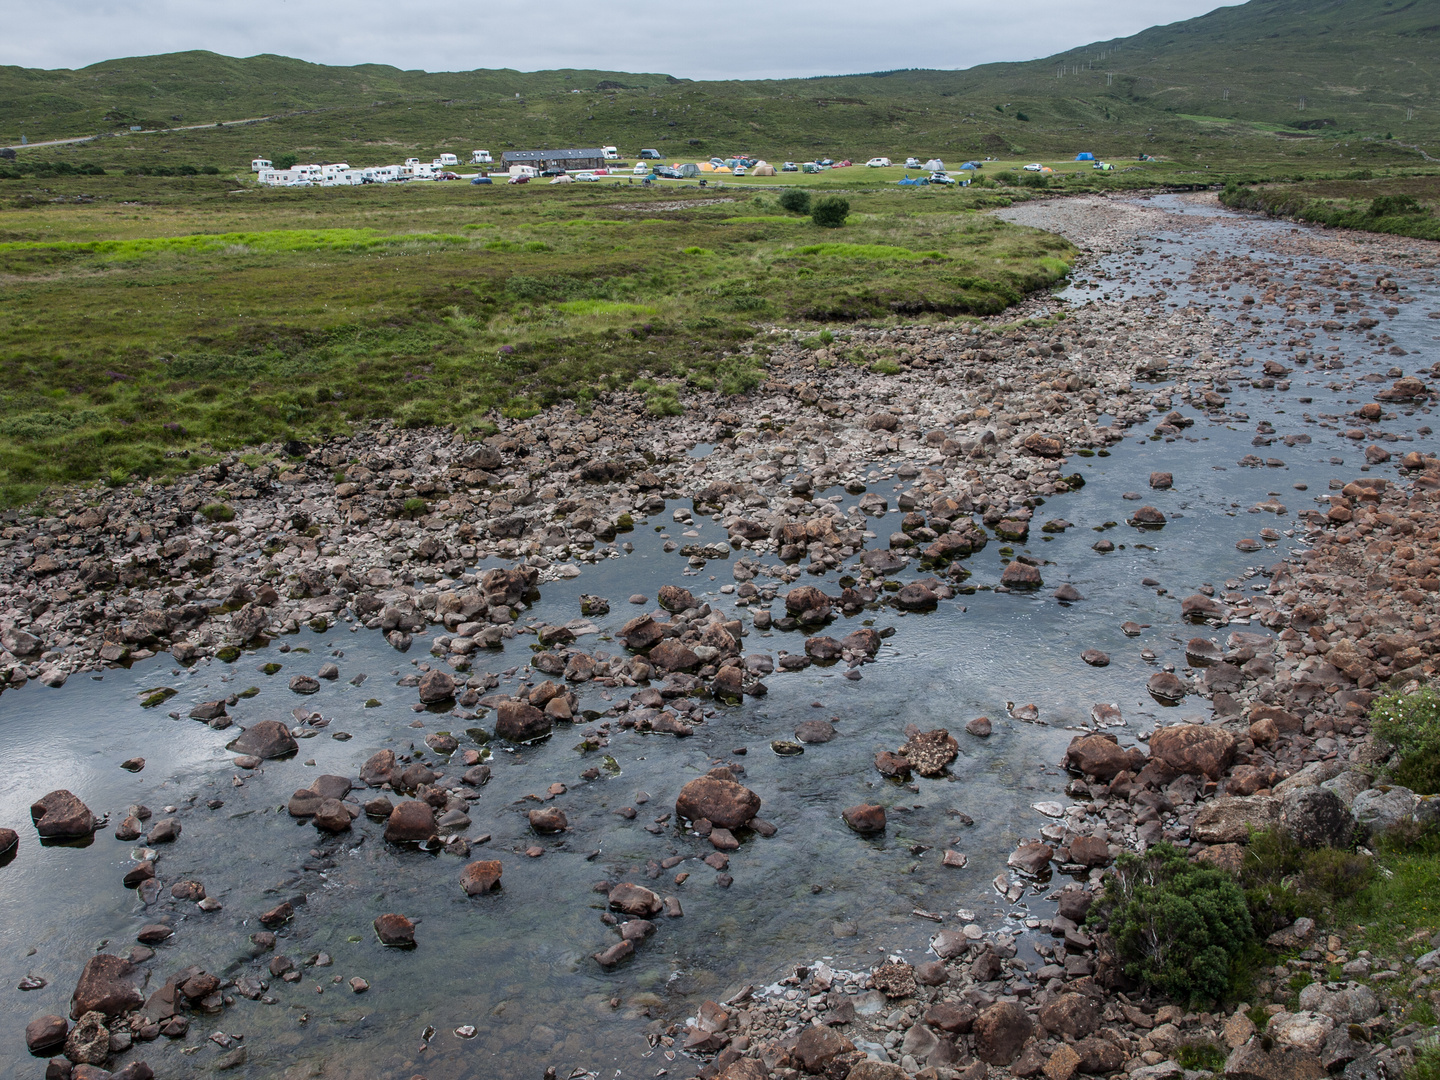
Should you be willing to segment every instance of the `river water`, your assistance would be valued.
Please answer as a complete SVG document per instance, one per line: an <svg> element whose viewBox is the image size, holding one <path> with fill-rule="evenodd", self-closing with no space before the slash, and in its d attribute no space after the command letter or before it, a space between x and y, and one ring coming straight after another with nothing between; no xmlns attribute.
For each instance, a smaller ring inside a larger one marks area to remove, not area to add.
<svg viewBox="0 0 1440 1080"><path fill-rule="evenodd" d="M352 776L375 749L408 752L433 732L493 726L411 709L416 691L393 685L425 655L397 653L374 631L303 632L238 659L179 668L167 654L124 668L0 695L0 821L21 831L19 854L0 873L0 1058L15 1076L42 1076L45 1063L26 1054L23 1025L39 1013L65 1013L77 973L94 951L128 952L138 927L168 913L176 932L147 966L147 993L189 963L226 976L264 973L275 1003L245 1000L193 1023L188 1038L145 1045L137 1052L164 1078L207 1074L224 1051L206 1037L215 1030L242 1037L248 1058L231 1076L538 1077L548 1065L610 1077L679 1069L646 1043L644 1025L784 974L789 963L824 957L837 967L869 967L895 952L919 961L935 925L911 914L916 908L1023 930L1023 917L1048 914L1042 884L1012 905L990 885L1014 845L1047 823L1031 804L1066 800L1060 757L1097 702L1120 706L1122 741L1177 717L1209 715L1202 698L1164 710L1143 688L1160 663L1185 667L1183 644L1197 629L1180 621L1178 599L1209 583L1220 593L1265 586L1258 573L1304 542L1294 517L1363 464L1363 447L1320 425L1321 414L1343 416L1386 384L1358 381L1399 365L1408 375L1433 357L1440 289L1421 272L1390 268L1416 298L1379 327L1412 355L1401 359L1352 333L1318 334L1308 347L1345 368L1297 367L1286 391L1244 385L1268 357L1290 361L1299 330L1267 321L1246 344L1224 420L1196 419L1178 438L1154 439L1141 427L1106 456L1071 457L1087 486L1047 500L1024 551L1044 561L1045 588L1031 595L994 593L1003 564L997 541L968 561L977 590L918 615L887 608L835 621L836 638L863 623L896 629L858 682L829 667L768 677L769 696L714 711L689 739L617 732L602 751L580 753L582 722L531 748L495 751L469 835L491 834L470 856L504 862L503 889L471 900L458 887L464 859L386 845L373 822L331 840L283 812L290 794L324 772ZM1284 275L1324 262L1289 251L1292 225L1243 218L1172 195L1147 203L1170 214L1127 250L1078 271L1067 300L1169 294L1156 305L1210 304L1220 319L1242 314L1238 302L1182 283L1194 259L1235 254ZM33 797L63 786L117 822L130 804L178 808L184 836L161 855L162 880L199 879L224 908L210 915L167 899L149 909L119 881L138 850L102 829L86 847L40 846L26 815ZM621 651L605 637L635 612L625 598L681 583L718 609L732 607L730 563L714 560L696 575L660 545L680 532L666 511L628 534L635 551L545 587L529 616L557 624L577 617L581 592L609 597L613 609L578 646ZM731 857L729 889L700 860L711 847L667 822L657 835L643 828L671 810L678 788L719 761L741 763L777 835L749 837ZM298 703L330 721L291 758L244 775L224 746L234 734L166 714L254 686L259 691L230 710L239 724L287 716ZM626 878L680 899L685 916L668 920L615 972L603 972L589 957L615 941L592 883ZM903 787L877 776L873 754L900 746L910 723L956 733L962 751L947 777ZM307 899L275 949L300 963L321 952L333 959L292 985L269 977L247 947L258 913L302 893ZM574 828L562 839L533 837L524 816L555 782L569 788L555 799ZM834 722L838 738L785 758L768 747L811 717ZM859 839L840 820L840 809L867 800L887 806L891 825L881 838ZM370 923L389 910L417 920L417 950L382 948ZM1428 443L1423 409L1386 424L1396 455ZM525 674L529 637L477 658L476 670ZM1122 494L1140 492L1171 519L1163 530L1141 533L1122 524L1138 504ZM332 659L342 676L302 700L286 684ZM751 631L745 652L802 651L803 635ZM1310 444L1252 447L1257 423L1267 420L1283 435L1309 433ZM1266 526L1291 534L1248 555L1234 546ZM869 487L888 497L907 486L879 464ZM965 721L984 714L995 722L987 741L963 734ZM1039 706L1039 724L1009 720L1006 702ZM579 690L586 710L610 707L600 686ZM1108 668L1087 667L1079 654L1095 647L1113 657ZM1069 581L1084 599L1062 606L1049 593ZM1149 491L1152 469L1175 474L1172 491ZM720 525L700 518L700 543L724 540ZM941 866L945 847L968 854L965 870ZM687 860L651 879L645 867L673 855ZM157 686L177 691L157 709L140 703ZM608 754L615 764L590 783L579 775ZM1063 516L1076 527L1044 536L1038 523ZM1252 452L1284 463L1259 469L1236 464ZM871 526L881 538L900 527L895 513ZM49 980L41 990L15 989L26 974ZM137 754L148 763L134 775L117 766ZM1149 626L1138 638L1121 633L1127 619ZM1105 555L1091 549L1102 534L1118 547ZM1247 512L1275 499L1285 514ZM349 992L352 975L370 982L367 994ZM1366 285L1383 271L1379 261L1358 275ZM835 572L814 583L836 592Z"/></svg>

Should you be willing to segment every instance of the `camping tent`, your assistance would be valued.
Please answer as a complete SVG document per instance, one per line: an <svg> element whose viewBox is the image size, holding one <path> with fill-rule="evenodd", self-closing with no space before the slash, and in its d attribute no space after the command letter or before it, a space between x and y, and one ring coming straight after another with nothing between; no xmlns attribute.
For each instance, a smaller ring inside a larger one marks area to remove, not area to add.
<svg viewBox="0 0 1440 1080"><path fill-rule="evenodd" d="M762 164L755 167L752 175L757 176L775 176L776 174L774 167L768 164Z"/></svg>
<svg viewBox="0 0 1440 1080"><path fill-rule="evenodd" d="M961 170L976 170L979 166L974 162L965 162L960 167Z"/></svg>
<svg viewBox="0 0 1440 1080"><path fill-rule="evenodd" d="M678 166L679 171L681 178L689 178L698 176L705 167L694 163L687 163ZM708 171L713 171L713 168Z"/></svg>
<svg viewBox="0 0 1440 1080"><path fill-rule="evenodd" d="M1093 153L1087 152L1082 152L1077 154L1074 160L1079 161L1094 161L1095 159Z"/></svg>
<svg viewBox="0 0 1440 1080"><path fill-rule="evenodd" d="M924 169L931 172L945 172L946 170L943 161L937 158L927 161L924 166Z"/></svg>
<svg viewBox="0 0 1440 1080"><path fill-rule="evenodd" d="M567 174L562 174L556 176L550 180L550 184L560 184L573 183L575 182L573 177Z"/></svg>

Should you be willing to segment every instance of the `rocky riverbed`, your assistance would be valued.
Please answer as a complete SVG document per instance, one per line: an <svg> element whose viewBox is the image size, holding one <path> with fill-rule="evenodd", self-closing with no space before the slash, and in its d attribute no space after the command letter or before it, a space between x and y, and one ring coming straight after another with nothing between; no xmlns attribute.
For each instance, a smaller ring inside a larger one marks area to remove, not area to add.
<svg viewBox="0 0 1440 1080"><path fill-rule="evenodd" d="M161 757L175 772L158 807L100 803L79 783L20 791L8 876L64 855L64 874L93 852L56 841L121 843L125 895L76 906L101 937L128 933L82 966L57 954L48 980L76 995L53 1015L9 1007L54 1076L85 1067L184 1076L203 1068L356 1070L355 1055L313 1056L304 1030L244 1009L301 1009L286 987L368 1000L377 972L427 962L478 902L523 891L589 893L562 929L584 1005L646 1032L633 1065L748 1079L808 1073L855 1077L1114 1074L1180 1076L1172 1051L1195 1038L1226 1044L1252 1073L1379 1060L1347 1024L1394 1037L1394 992L1431 993L1426 955L1395 975L1365 970L1256 1035L1247 1016L1191 1015L1137 993L1082 922L1095 887L1117 852L1168 839L1221 866L1235 861L1248 824L1367 830L1435 812L1432 801L1369 789L1382 757L1364 722L1374 688L1434 673L1440 468L1429 447L1436 247L1251 222L1188 199L1075 199L1016 207L1013 219L1063 232L1088 253L1072 288L993 321L840 329L819 349L784 331L762 336L769 380L748 398L692 394L681 417L649 417L633 393L498 426L489 437L379 425L317 447L289 444L229 457L175 485L66 492L36 513L11 514L0 537L0 712L31 694L103 696L103 687L140 671L148 710L127 733L184 721L211 741L182 761L139 745L109 765L142 779ZM586 1071L604 1066L557 991L540 1040L509 1019L395 1033L331 1014L379 1075L485 1076L486 1062L444 1046L524 1044L504 1066ZM312 837L293 876L266 888L223 863L222 805L255 813L266 799ZM728 906L764 921L810 892L851 963L799 952L790 973L772 951L737 959L750 934L723 919ZM847 886L773 876L819 850L833 865L842 844L887 858L883 928L852 906L823 905ZM385 880L372 932L385 957L339 970L312 936L339 894ZM698 905L722 948L710 960L726 977L765 973L759 983L709 987L677 961L659 994L626 984L627 974L681 946ZM856 755L825 782L767 771L820 760L832 746ZM1363 960L1294 926L1304 965ZM1002 806L946 786L1016 771ZM454 857L446 908L416 859ZM970 665L991 673L987 688L932 692ZM246 914L231 920L204 878L226 876ZM599 815L667 845L664 852L605 830ZM980 620L1006 643L998 658L966 628ZM568 769L541 740L580 740ZM260 662L266 689L224 685ZM264 1031L264 1052L234 1035L210 1023ZM930 656L925 642L958 631L951 654ZM624 795L598 794L625 771Z"/></svg>

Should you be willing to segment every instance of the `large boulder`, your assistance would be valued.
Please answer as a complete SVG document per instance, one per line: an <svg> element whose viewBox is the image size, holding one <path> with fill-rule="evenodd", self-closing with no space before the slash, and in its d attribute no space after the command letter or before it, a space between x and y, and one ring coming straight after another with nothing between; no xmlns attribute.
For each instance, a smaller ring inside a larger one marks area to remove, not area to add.
<svg viewBox="0 0 1440 1080"><path fill-rule="evenodd" d="M1332 791L1316 786L1291 790L1284 798L1281 809L1281 823L1301 846L1307 848L1336 847L1348 847L1352 839L1355 826L1354 819L1342 800Z"/></svg>
<svg viewBox="0 0 1440 1080"><path fill-rule="evenodd" d="M855 1050L854 1044L839 1032L823 1024L816 1024L805 1027L791 1053L805 1072L813 1074L824 1073L829 1065L840 1055Z"/></svg>
<svg viewBox="0 0 1440 1080"><path fill-rule="evenodd" d="M31 1020L26 1027L25 1033L27 1048L34 1054L63 1045L69 1030L68 1021L63 1017L55 1015L44 1015Z"/></svg>
<svg viewBox="0 0 1440 1080"><path fill-rule="evenodd" d="M1350 805L1350 811L1355 820L1357 828L1362 837L1387 832L1400 825L1410 822L1414 814L1419 797L1410 789L1398 786L1381 786L1362 791L1356 795Z"/></svg>
<svg viewBox="0 0 1440 1080"><path fill-rule="evenodd" d="M452 699L455 694L456 685L454 677L447 673L438 669L432 669L421 677L418 688L419 698L423 704L438 704Z"/></svg>
<svg viewBox="0 0 1440 1080"><path fill-rule="evenodd" d="M1250 796L1222 798L1207 802L1202 805L1191 828L1191 835L1193 839L1209 844L1247 842L1251 831L1266 831L1280 825L1282 800L1270 797Z"/></svg>
<svg viewBox="0 0 1440 1080"><path fill-rule="evenodd" d="M1007 1066L1018 1056L1032 1032L1033 1025L1023 1006L1015 1002L998 1002L982 1011L974 1022L973 1035L976 1055L990 1065Z"/></svg>
<svg viewBox="0 0 1440 1080"><path fill-rule="evenodd" d="M686 784L677 797L675 807L677 815L692 821L706 819L716 826L732 830L747 825L759 811L762 800L755 793L737 782L729 769L719 768Z"/></svg>
<svg viewBox="0 0 1440 1080"><path fill-rule="evenodd" d="M1080 993L1064 993L1041 1008L1039 1015L1040 1022L1050 1033L1064 1036L1068 1042L1078 1040L1091 1034L1099 1026L1100 1014L1091 999Z"/></svg>
<svg viewBox="0 0 1440 1080"><path fill-rule="evenodd" d="M1146 761L1145 755L1137 749L1120 747L1115 736L1107 734L1092 734L1073 738L1067 750L1065 764L1068 769L1108 781L1123 770L1138 773Z"/></svg>
<svg viewBox="0 0 1440 1080"><path fill-rule="evenodd" d="M473 896L492 891L500 886L503 869L502 864L497 860L479 860L470 863L462 870L461 881L462 887L468 896Z"/></svg>
<svg viewBox="0 0 1440 1080"><path fill-rule="evenodd" d="M30 814L40 837L55 838L88 836L96 830L96 820L94 814L76 795L64 789L50 792L31 805Z"/></svg>
<svg viewBox="0 0 1440 1080"><path fill-rule="evenodd" d="M397 771L397 760L393 750L379 750L363 764L360 771L360 778L370 787L378 787L390 782Z"/></svg>
<svg viewBox="0 0 1440 1080"><path fill-rule="evenodd" d="M232 752L267 759L281 758L297 752L298 744L284 724L274 720L265 720L246 728L239 737L230 744L229 748Z"/></svg>
<svg viewBox="0 0 1440 1080"><path fill-rule="evenodd" d="M1231 733L1220 727L1200 724L1180 724L1157 729L1150 739L1150 755L1182 774L1203 775L1212 780L1219 780L1232 763L1236 752L1236 739Z"/></svg>
<svg viewBox="0 0 1440 1080"><path fill-rule="evenodd" d="M122 1015L140 1008L144 1003L144 996L129 980L134 968L127 959L109 954L97 954L87 961L71 999L70 1017L77 1020L88 1013L97 1012L110 1017Z"/></svg>
<svg viewBox="0 0 1440 1080"><path fill-rule="evenodd" d="M625 914L639 918L649 918L660 913L664 908L664 901L652 891L642 886L631 883L620 883L610 890L607 899L610 907Z"/></svg>
<svg viewBox="0 0 1440 1080"><path fill-rule="evenodd" d="M1337 1024L1361 1024L1379 1015L1380 1005L1376 995L1371 988L1361 983L1333 984L1314 982L1301 989L1299 997L1300 1010L1329 1017Z"/></svg>
<svg viewBox="0 0 1440 1080"><path fill-rule="evenodd" d="M497 705L496 736L512 742L527 742L549 734L553 728L553 721L550 716L531 705L516 701L503 701Z"/></svg>
<svg viewBox="0 0 1440 1080"><path fill-rule="evenodd" d="M433 810L428 803L412 800L402 802L393 809L388 820L385 832L385 839L394 842L426 842L438 832Z"/></svg>

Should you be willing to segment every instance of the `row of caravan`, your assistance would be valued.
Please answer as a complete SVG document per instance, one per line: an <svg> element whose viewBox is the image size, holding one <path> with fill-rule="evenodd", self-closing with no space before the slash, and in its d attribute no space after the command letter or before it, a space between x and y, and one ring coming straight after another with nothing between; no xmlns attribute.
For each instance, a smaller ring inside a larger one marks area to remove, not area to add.
<svg viewBox="0 0 1440 1080"><path fill-rule="evenodd" d="M455 179L455 175L447 170L456 163L454 155L446 154L428 164L412 158L402 165L391 165L352 169L347 163L325 164L299 164L287 169L276 169L267 161L258 158L252 166L259 183L270 186L341 186L421 180Z"/></svg>

